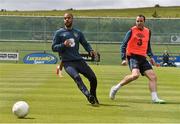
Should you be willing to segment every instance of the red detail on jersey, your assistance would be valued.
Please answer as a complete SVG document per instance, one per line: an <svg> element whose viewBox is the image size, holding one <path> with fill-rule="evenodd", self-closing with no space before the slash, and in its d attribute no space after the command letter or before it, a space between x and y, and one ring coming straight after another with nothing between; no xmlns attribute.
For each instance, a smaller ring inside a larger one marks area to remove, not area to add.
<svg viewBox="0 0 180 124"><path fill-rule="evenodd" d="M126 50L126 55L136 54L137 55L141 55L146 57L147 53L148 44L149 40L149 29L145 27L144 28L143 30L140 30L135 26L131 28L132 33L131 36L130 40L128 42Z"/></svg>

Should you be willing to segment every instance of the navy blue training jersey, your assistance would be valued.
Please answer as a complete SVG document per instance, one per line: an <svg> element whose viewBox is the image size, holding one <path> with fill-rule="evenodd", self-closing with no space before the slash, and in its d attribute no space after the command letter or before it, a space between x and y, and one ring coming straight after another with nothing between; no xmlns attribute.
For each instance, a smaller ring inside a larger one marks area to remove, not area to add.
<svg viewBox="0 0 180 124"><path fill-rule="evenodd" d="M54 52L58 52L61 55L63 63L65 61L72 61L81 60L83 59L79 53L79 43L83 46L86 51L89 52L93 50L89 43L86 40L82 32L74 28L73 28L70 30L69 30L65 28L61 28L55 32L53 39L52 45L52 49ZM72 41L73 43L74 44L70 47L67 47L63 44L65 40L69 40L68 39Z"/></svg>

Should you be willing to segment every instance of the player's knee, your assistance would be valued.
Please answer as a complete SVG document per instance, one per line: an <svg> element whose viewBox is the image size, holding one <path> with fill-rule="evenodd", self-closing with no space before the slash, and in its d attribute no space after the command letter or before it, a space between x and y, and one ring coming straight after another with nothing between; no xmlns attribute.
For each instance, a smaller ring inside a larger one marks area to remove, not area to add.
<svg viewBox="0 0 180 124"><path fill-rule="evenodd" d="M133 74L132 76L132 80L134 80L138 79L140 75L138 74Z"/></svg>
<svg viewBox="0 0 180 124"><path fill-rule="evenodd" d="M150 78L150 80L155 81L157 81L157 76L155 75L151 75Z"/></svg>

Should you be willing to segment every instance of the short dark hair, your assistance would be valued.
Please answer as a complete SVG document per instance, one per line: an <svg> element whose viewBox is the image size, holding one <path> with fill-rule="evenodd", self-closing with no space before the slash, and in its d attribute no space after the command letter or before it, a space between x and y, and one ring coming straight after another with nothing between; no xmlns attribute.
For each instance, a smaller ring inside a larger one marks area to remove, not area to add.
<svg viewBox="0 0 180 124"><path fill-rule="evenodd" d="M146 19L144 15L140 14L140 15L137 16L139 17L143 17L144 19L144 23Z"/></svg>
<svg viewBox="0 0 180 124"><path fill-rule="evenodd" d="M73 18L73 14L71 13L67 13L67 11L64 15L66 14L69 15Z"/></svg>

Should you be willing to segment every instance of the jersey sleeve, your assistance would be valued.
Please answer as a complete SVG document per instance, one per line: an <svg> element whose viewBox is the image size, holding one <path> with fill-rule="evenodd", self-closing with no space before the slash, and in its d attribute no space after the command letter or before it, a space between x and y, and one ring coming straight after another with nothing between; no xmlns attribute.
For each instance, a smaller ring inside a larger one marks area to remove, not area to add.
<svg viewBox="0 0 180 124"><path fill-rule="evenodd" d="M65 48L65 44L64 46L63 42L60 37L60 31L56 31L53 37L52 46L52 50L53 52L57 52L62 53Z"/></svg>
<svg viewBox="0 0 180 124"><path fill-rule="evenodd" d="M92 47L91 46L87 41L85 38L83 33L81 31L80 34L80 42L81 44L87 52L93 51Z"/></svg>
<svg viewBox="0 0 180 124"><path fill-rule="evenodd" d="M120 49L121 53L121 59L124 60L126 59L126 51L127 45L130 39L132 34L132 30L129 30L126 34L121 46L121 51Z"/></svg>
<svg viewBox="0 0 180 124"><path fill-rule="evenodd" d="M147 55L151 58L153 57L153 53L151 47L150 38L151 40L151 31L149 29L149 38L147 51Z"/></svg>

